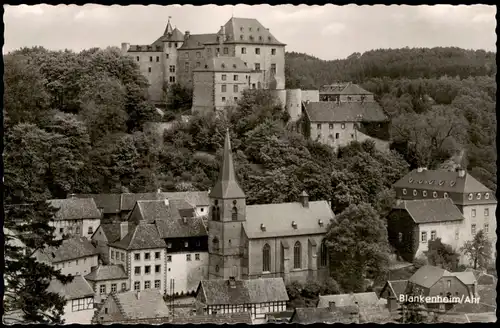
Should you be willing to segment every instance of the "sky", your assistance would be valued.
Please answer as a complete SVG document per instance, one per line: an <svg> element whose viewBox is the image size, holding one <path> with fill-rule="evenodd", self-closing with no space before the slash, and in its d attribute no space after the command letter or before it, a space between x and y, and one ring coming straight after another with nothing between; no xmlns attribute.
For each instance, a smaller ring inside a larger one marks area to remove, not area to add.
<svg viewBox="0 0 500 328"><path fill-rule="evenodd" d="M4 6L5 41L3 53L22 47L41 46L54 50L69 49L77 51L93 47L120 46L123 41L132 44L150 44L162 35L170 15L172 24L183 32L187 30L192 34L215 33L232 17L257 18L281 42L287 44L286 50L305 53L327 60L347 58L352 53L384 48L454 46L469 49L482 49L496 52L496 7L483 5L464 6L439 5L429 6L364 6L352 5L342 6L328 5L324 6L292 5L271 6L267 5L208 6L196 7L191 5L151 6L106 6L90 4L84 6L68 5Z"/></svg>

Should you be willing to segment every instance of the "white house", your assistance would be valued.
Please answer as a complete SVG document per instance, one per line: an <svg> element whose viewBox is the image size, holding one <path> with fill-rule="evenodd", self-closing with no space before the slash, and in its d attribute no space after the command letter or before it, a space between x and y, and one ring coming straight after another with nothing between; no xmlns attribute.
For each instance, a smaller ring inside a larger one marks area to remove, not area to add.
<svg viewBox="0 0 500 328"><path fill-rule="evenodd" d="M128 284L129 280L126 271L122 265L100 265L93 269L92 272L85 276L85 278L92 286L95 293L95 303L99 303L105 299L110 293L124 292L130 289Z"/></svg>
<svg viewBox="0 0 500 328"><path fill-rule="evenodd" d="M66 324L90 324L94 314L94 291L88 282L80 275L74 277L72 283L64 284L57 280L53 280L48 287L47 291L59 294L65 298L67 302L64 308L64 313L63 318Z"/></svg>

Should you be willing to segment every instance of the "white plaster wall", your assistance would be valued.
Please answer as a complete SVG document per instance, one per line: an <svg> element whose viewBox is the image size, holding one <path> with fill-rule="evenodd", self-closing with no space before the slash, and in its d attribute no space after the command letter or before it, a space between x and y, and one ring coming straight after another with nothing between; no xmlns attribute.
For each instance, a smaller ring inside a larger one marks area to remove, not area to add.
<svg viewBox="0 0 500 328"><path fill-rule="evenodd" d="M312 122L310 126L310 138L313 140L317 140L322 143L330 146L336 149L339 147L348 145L351 142L356 140L356 135L357 131L354 127L354 123L350 122L346 122L344 130L342 127L342 123L333 123L333 129L330 129L330 123L324 122ZM321 125L321 130L316 126L319 124ZM337 140L336 136L337 132L339 134L339 138ZM318 140L318 132L321 134Z"/></svg>
<svg viewBox="0 0 500 328"><path fill-rule="evenodd" d="M72 300L68 300L64 308L64 313L63 317L65 321L65 324L90 324L94 313L94 307L85 310L72 312ZM93 300L93 297L85 299L87 305L89 300Z"/></svg>
<svg viewBox="0 0 500 328"><path fill-rule="evenodd" d="M136 281L140 282L140 290L144 290L144 281L150 281L151 289L154 289L155 283L154 285L155 280L160 280L160 290L163 291L164 290L165 265L165 254L164 249L160 248L159 249L155 249L132 251L130 253L130 271L129 275L130 279L130 289L134 291L134 284ZM137 266L141 267L141 271L140 275L135 275L135 267ZM151 268L150 274L145 274L145 265L149 265ZM150 259L145 261L144 254L148 252L150 253ZM160 272L155 274L155 266L160 264ZM155 259L154 252L160 252L160 259ZM140 260L135 260L135 253L140 253Z"/></svg>
<svg viewBox="0 0 500 328"><path fill-rule="evenodd" d="M200 217L208 215L209 210L209 206L208 205L206 206L197 206L195 209L195 213L196 217Z"/></svg>
<svg viewBox="0 0 500 328"><path fill-rule="evenodd" d="M99 219L85 219L83 220L82 229L82 236L85 237L90 240L93 234L98 228L100 225L101 220ZM89 230L88 232L89 227L92 227L92 232L88 234Z"/></svg>
<svg viewBox="0 0 500 328"><path fill-rule="evenodd" d="M428 250L428 242L431 238L431 231L436 230L436 238L440 238L443 243L450 245L458 252L459 248L462 246L463 234L463 226L462 222L457 222L451 221L449 222L431 223L419 225L419 234L418 238L419 242L419 246L416 253L416 257L422 256L424 252ZM427 241L422 243L421 238L422 232L427 232ZM459 234L458 241L456 238L456 232L460 233Z"/></svg>
<svg viewBox="0 0 500 328"><path fill-rule="evenodd" d="M80 275L85 275L91 273L91 268L98 265L98 255L93 255L95 256L86 257L70 261L67 261L55 264L52 266L56 269L61 269L61 273L65 275L73 275L71 276Z"/></svg>
<svg viewBox="0 0 500 328"><path fill-rule="evenodd" d="M175 279L174 289L174 293L184 293L191 292L196 290L200 281L208 279L208 252L184 252L182 253L172 253L167 255L171 257L171 262L167 262L166 286L167 293L170 293L170 279ZM191 255L191 260L187 262L187 254ZM200 254L200 260L196 260L196 254Z"/></svg>

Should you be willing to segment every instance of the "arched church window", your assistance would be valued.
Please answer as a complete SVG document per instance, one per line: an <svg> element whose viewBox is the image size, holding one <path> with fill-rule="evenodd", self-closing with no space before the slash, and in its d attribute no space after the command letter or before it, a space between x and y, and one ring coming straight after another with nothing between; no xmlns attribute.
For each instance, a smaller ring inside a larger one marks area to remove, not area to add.
<svg viewBox="0 0 500 328"><path fill-rule="evenodd" d="M213 248L216 250L220 249L219 248L219 239L218 241L217 237L215 237L212 242L213 242Z"/></svg>
<svg viewBox="0 0 500 328"><path fill-rule="evenodd" d="M263 256L263 272L270 272L271 261L270 254L270 246L267 244L265 244L263 248L262 254Z"/></svg>
<svg viewBox="0 0 500 328"><path fill-rule="evenodd" d="M298 241L297 241L294 246L294 269L300 269L301 267L301 243Z"/></svg>
<svg viewBox="0 0 500 328"><path fill-rule="evenodd" d="M320 254L320 266L323 267L327 266L327 258L328 256L326 244L324 241L321 243Z"/></svg>
<svg viewBox="0 0 500 328"><path fill-rule="evenodd" d="M236 206L233 206L232 211L232 220L238 220L238 211Z"/></svg>

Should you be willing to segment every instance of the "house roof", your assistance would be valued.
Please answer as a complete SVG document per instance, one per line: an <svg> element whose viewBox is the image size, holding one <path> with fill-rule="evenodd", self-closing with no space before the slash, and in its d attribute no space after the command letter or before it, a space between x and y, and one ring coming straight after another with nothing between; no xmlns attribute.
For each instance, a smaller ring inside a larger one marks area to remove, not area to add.
<svg viewBox="0 0 500 328"><path fill-rule="evenodd" d="M216 280L205 280L201 281L197 292L202 292L207 305L248 304L254 304L289 300L284 283L282 278L258 278L260 279L240 280L234 280L235 287L231 287L229 281L220 279Z"/></svg>
<svg viewBox="0 0 500 328"><path fill-rule="evenodd" d="M455 171L435 170L423 170L419 173L417 169L410 172L394 184L394 187L398 188L415 189L423 189L433 191L439 191L443 192L467 194L472 193L484 193L479 201L475 194L473 200L468 203L496 203L495 194L468 173L466 172L464 177L459 177L459 173ZM488 196L484 195L487 193L489 194Z"/></svg>
<svg viewBox="0 0 500 328"><path fill-rule="evenodd" d="M271 34L269 30L262 25L257 19L232 17L224 26L225 29L226 39L225 43L231 43L265 44L270 45L284 46L286 45L280 42Z"/></svg>
<svg viewBox="0 0 500 328"><path fill-rule="evenodd" d="M88 280L97 282L98 281L114 280L123 279L127 279L128 277L122 265L98 265L98 267L93 270L87 275L84 277Z"/></svg>
<svg viewBox="0 0 500 328"><path fill-rule="evenodd" d="M141 222L138 224L129 224L129 233L121 240L117 242L109 244L110 246L122 249L129 250L154 249L163 248L167 247L164 241L160 236L157 229L155 224L150 224L146 222Z"/></svg>
<svg viewBox="0 0 500 328"><path fill-rule="evenodd" d="M177 49L182 50L203 49L206 43L207 44L216 44L217 42L217 35L216 33L212 33L210 34L190 34L188 38L184 40L183 45L179 48Z"/></svg>
<svg viewBox="0 0 500 328"><path fill-rule="evenodd" d="M53 247L49 247L41 251L37 251L36 256L37 260L44 262L53 263L58 263L82 258L97 255L99 251L93 246L89 240L83 237L74 237L69 239L63 240L61 245L57 248Z"/></svg>
<svg viewBox="0 0 500 328"><path fill-rule="evenodd" d="M210 204L209 200L208 191L187 191L185 192L166 192L164 193L169 200L179 199L183 199L184 200L188 203L194 206L207 206Z"/></svg>
<svg viewBox="0 0 500 328"><path fill-rule="evenodd" d="M359 307L359 319L360 323L365 323L369 322L378 323L386 323L391 321L391 315L388 309L386 304L377 304L379 305L374 305Z"/></svg>
<svg viewBox="0 0 500 328"><path fill-rule="evenodd" d="M379 303L379 299L375 292L368 292L364 293L343 294L333 295L319 295L319 301L317 307L320 308L325 308L329 307L329 302L335 302L335 306L353 306L357 303L360 307L373 306L377 306Z"/></svg>
<svg viewBox="0 0 500 328"><path fill-rule="evenodd" d="M223 161L220 170L218 178L212 190L210 191L209 196L210 197L222 199L232 198L236 199L241 198L245 198L245 194L237 182L237 178L235 173L230 140L229 129L227 129L225 137L223 153Z"/></svg>
<svg viewBox="0 0 500 328"><path fill-rule="evenodd" d="M120 223L115 223L103 224L101 223L100 227L101 227L108 241L108 243L112 243L118 241L120 238Z"/></svg>
<svg viewBox="0 0 500 328"><path fill-rule="evenodd" d="M412 283L423 287L428 288L432 287L440 278L446 275L451 275L448 271L439 267L426 265L419 269L410 277L408 281Z"/></svg>
<svg viewBox="0 0 500 328"><path fill-rule="evenodd" d="M393 280L391 281L387 281L387 285L392 291L393 295L395 295L396 299L399 299L400 295L405 293L406 288L408 283L408 280Z"/></svg>
<svg viewBox="0 0 500 328"><path fill-rule="evenodd" d="M374 102L344 102L340 103L332 102L310 102L305 104L305 110L310 121L313 122L384 122L388 120L388 117L378 103Z"/></svg>
<svg viewBox="0 0 500 328"><path fill-rule="evenodd" d="M216 56L204 60L199 67L193 69L194 72L248 72L252 71L239 57L221 56Z"/></svg>
<svg viewBox="0 0 500 328"><path fill-rule="evenodd" d="M296 308L290 320L292 324L293 323L305 324L322 323L342 323L346 324L351 323L359 323L359 309L355 306L345 306L343 307L338 307L334 310L330 310L329 308Z"/></svg>
<svg viewBox="0 0 500 328"><path fill-rule="evenodd" d="M477 286L476 292L479 298L479 302L466 302L460 303L454 306L450 311L460 313L475 313L496 312L496 286L490 285L485 285L481 286Z"/></svg>
<svg viewBox="0 0 500 328"><path fill-rule="evenodd" d="M440 198L438 199L406 200L399 201L399 203L393 208L398 209L406 210L410 216L411 216L415 223L419 224L443 222L454 221L461 221L465 219L459 209L454 205L451 199L447 198Z"/></svg>
<svg viewBox="0 0 500 328"><path fill-rule="evenodd" d="M60 281L55 279L51 281L47 291L58 294L63 297L67 300L81 299L82 298L89 297L94 295L94 291L90 284L86 281L84 277L80 275L74 276L72 282L65 284L61 283Z"/></svg>
<svg viewBox="0 0 500 328"><path fill-rule="evenodd" d="M477 283L477 281L473 273L468 271L463 271L465 272L450 272L450 274L449 275L457 277L457 278L465 284L468 285L472 285L476 283Z"/></svg>
<svg viewBox="0 0 500 328"><path fill-rule="evenodd" d="M54 219L59 220L91 219L101 219L101 213L97 207L94 199L90 198L68 198L66 199L58 199L48 200L49 204L54 207L59 209L55 214Z"/></svg>
<svg viewBox="0 0 500 328"><path fill-rule="evenodd" d="M140 319L162 317L167 317L169 314L169 310L160 291L155 289L151 289L149 290L141 290L140 292L132 291L111 294L110 297L113 297L119 306L123 316L127 319Z"/></svg>
<svg viewBox="0 0 500 328"><path fill-rule="evenodd" d="M251 312L240 312L238 313L230 313L211 315L202 315L182 316L178 316L174 317L170 323L175 324L208 324L212 323L217 324L234 324L239 323L248 324L252 324Z"/></svg>
<svg viewBox="0 0 500 328"><path fill-rule="evenodd" d="M103 213L109 214L120 213L121 194L76 194L75 197L80 198L93 198L97 207L103 209Z"/></svg>
<svg viewBox="0 0 500 328"><path fill-rule="evenodd" d="M131 211L134 207L136 205L137 201L146 200L162 200L167 199L167 197L166 193L162 192L153 192L149 193L126 193L122 194L121 205L121 210L124 211Z"/></svg>
<svg viewBox="0 0 500 328"><path fill-rule="evenodd" d="M326 233L328 224L334 219L334 215L330 207L326 201L311 201L306 208L300 202L273 204L249 205L246 208L246 221L243 225L248 238L264 238L282 236L317 234L322 234ZM292 222L296 222L296 228L292 227ZM263 223L265 231L260 227ZM322 223L320 226L320 219Z"/></svg>
<svg viewBox="0 0 500 328"><path fill-rule="evenodd" d="M326 94L351 95L370 95L374 94L364 89L358 85L350 82L345 82L347 83L342 83L322 86L319 93Z"/></svg>
<svg viewBox="0 0 500 328"><path fill-rule="evenodd" d="M471 272L473 273L478 285L494 285L497 283L497 279L493 275L483 272L479 270L475 270L471 268L467 268L465 271Z"/></svg>
<svg viewBox="0 0 500 328"><path fill-rule="evenodd" d="M157 228L159 232L160 238L173 238L188 237L207 236L208 234L202 218L190 218L192 219L187 219L185 223L182 219L159 220L155 222Z"/></svg>

